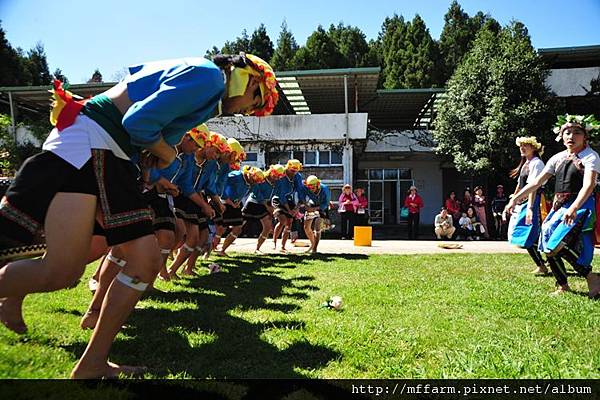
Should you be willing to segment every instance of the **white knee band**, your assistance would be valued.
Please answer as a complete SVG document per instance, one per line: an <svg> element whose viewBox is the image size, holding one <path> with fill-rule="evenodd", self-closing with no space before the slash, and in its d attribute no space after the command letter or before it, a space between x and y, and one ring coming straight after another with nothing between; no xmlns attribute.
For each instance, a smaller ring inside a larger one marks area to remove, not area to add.
<svg viewBox="0 0 600 400"><path fill-rule="evenodd" d="M120 259L112 255L112 253L110 253L107 255L107 259L111 262L117 265L122 268L126 266L127 262L126 260Z"/></svg>
<svg viewBox="0 0 600 400"><path fill-rule="evenodd" d="M148 283L141 282L139 279L130 277L122 272L119 272L119 274L117 274L116 279L121 283L135 290L142 292L146 290L148 286Z"/></svg>
<svg viewBox="0 0 600 400"><path fill-rule="evenodd" d="M202 252L204 251L204 248L200 246L198 246L194 249L197 251Z"/></svg>
<svg viewBox="0 0 600 400"><path fill-rule="evenodd" d="M268 235L264 236L265 235L260 235L260 238L265 239L265 240L268 239Z"/></svg>
<svg viewBox="0 0 600 400"><path fill-rule="evenodd" d="M234 239L235 239L239 236L237 236L231 233L228 235L230 236Z"/></svg>
<svg viewBox="0 0 600 400"><path fill-rule="evenodd" d="M190 246L185 243L184 243L182 247L189 252L193 252L195 249L195 248Z"/></svg>
<svg viewBox="0 0 600 400"><path fill-rule="evenodd" d="M163 255L167 255L170 254L171 250L169 249L160 249L160 253Z"/></svg>

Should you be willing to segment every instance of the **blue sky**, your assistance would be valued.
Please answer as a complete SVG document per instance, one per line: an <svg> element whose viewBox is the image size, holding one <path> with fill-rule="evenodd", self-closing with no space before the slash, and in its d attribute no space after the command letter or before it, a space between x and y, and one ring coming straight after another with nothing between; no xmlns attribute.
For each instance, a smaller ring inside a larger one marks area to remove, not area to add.
<svg viewBox="0 0 600 400"><path fill-rule="evenodd" d="M53 1L31 0L0 0L0 18L8 39L13 46L28 49L40 41L44 44L51 71L59 67L72 83L86 81L98 67L107 81L126 66L145 61L197 55L202 56L208 48L239 36L244 28L250 34L261 23L265 24L271 39L275 43L284 17L299 44L303 44L308 36L320 24L326 27L333 23L342 22L360 27L369 39L376 37L385 17L398 13L411 20L417 12L424 19L433 37L438 39L444 23L443 18L452 0L341 1L337 0L267 1L211 1L173 0L163 1L141 0L57 0ZM519 19L528 27L534 46L540 48L594 45L600 44L600 0L464 0L459 2L468 14L473 16L478 10L485 11L505 25L512 19Z"/></svg>

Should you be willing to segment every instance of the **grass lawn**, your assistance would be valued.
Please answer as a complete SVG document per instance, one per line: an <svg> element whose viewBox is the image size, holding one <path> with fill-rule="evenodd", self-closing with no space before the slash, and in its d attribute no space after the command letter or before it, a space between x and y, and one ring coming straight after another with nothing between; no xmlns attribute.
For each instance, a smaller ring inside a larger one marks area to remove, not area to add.
<svg viewBox="0 0 600 400"><path fill-rule="evenodd" d="M151 296L140 303L113 345L111 359L119 363L149 366L147 377L282 378L600 378L600 302L589 301L584 295L586 287L583 278L570 277L571 286L581 294L552 297L553 277L539 278L528 274L533 265L526 255L458 255L396 256L322 255L316 258L297 256L254 256L238 254L233 258L219 260L225 271L208 276L203 268L198 278L156 284L167 293ZM96 264L89 266L81 284L75 289L29 296L25 303L25 318L31 330L21 337L0 326L0 378L66 378L85 347L91 332L79 330L78 323L91 298L86 283ZM341 295L344 300L344 309L338 312L318 307L331 295Z"/></svg>

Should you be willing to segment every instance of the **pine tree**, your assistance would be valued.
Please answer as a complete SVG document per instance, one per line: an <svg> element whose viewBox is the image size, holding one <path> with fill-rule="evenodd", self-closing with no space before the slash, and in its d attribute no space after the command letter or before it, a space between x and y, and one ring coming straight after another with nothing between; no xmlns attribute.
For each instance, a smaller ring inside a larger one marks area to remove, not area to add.
<svg viewBox="0 0 600 400"><path fill-rule="evenodd" d="M253 33L251 37L249 42L249 46L247 52L257 56L261 58L266 61L270 60L272 58L274 50L272 41L268 35L264 24L260 24L260 25Z"/></svg>
<svg viewBox="0 0 600 400"><path fill-rule="evenodd" d="M293 70L293 59L298 49L298 46L293 35L289 30L286 21L284 20L281 26L281 31L277 42L277 46L270 61L271 66L277 71Z"/></svg>
<svg viewBox="0 0 600 400"><path fill-rule="evenodd" d="M0 24L0 86L9 86L24 85L29 83L23 82L23 65L19 54L16 49L13 48L6 38L6 35Z"/></svg>
<svg viewBox="0 0 600 400"><path fill-rule="evenodd" d="M250 47L250 39L248 35L246 30L244 29L240 37L237 37L235 41L231 42L230 41L226 41L222 49L221 54L237 54L241 52L247 52Z"/></svg>
<svg viewBox="0 0 600 400"><path fill-rule="evenodd" d="M31 84L35 86L51 84L51 74L50 74L46 57L44 48L41 42L38 42L35 47L28 52L27 61L27 66L30 72L32 79Z"/></svg>
<svg viewBox="0 0 600 400"><path fill-rule="evenodd" d="M427 88L435 86L439 78L440 73L439 60L439 50L437 44L432 38L422 18L417 14L408 27L406 38L405 55L406 54L404 75L401 83L403 87L410 88Z"/></svg>
<svg viewBox="0 0 600 400"><path fill-rule="evenodd" d="M344 56L344 60L341 66L350 67L359 67L366 66L369 61L369 47L364 34L358 27L344 26L342 22L336 26L332 24L329 29L328 34L335 43L339 52Z"/></svg>
<svg viewBox="0 0 600 400"><path fill-rule="evenodd" d="M344 58L338 49L335 43L320 24L317 29L307 38L306 46L300 48L293 59L293 63L297 69L324 69L339 68L343 66Z"/></svg>
<svg viewBox="0 0 600 400"><path fill-rule="evenodd" d="M96 69L90 79L87 83L101 83L103 82L103 78L101 73L100 73L99 69Z"/></svg>
<svg viewBox="0 0 600 400"><path fill-rule="evenodd" d="M65 76L60 68L56 68L53 74L52 74L55 80L56 79L60 80L64 84L68 84L69 82L67 77Z"/></svg>

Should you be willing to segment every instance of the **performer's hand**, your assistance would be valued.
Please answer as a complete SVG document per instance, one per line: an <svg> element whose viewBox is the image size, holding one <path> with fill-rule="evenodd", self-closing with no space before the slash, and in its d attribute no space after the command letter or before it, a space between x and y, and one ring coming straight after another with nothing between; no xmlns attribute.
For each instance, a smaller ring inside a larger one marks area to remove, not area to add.
<svg viewBox="0 0 600 400"><path fill-rule="evenodd" d="M577 209L573 208L574 207L569 207L565 213L563 219L564 223L567 225L571 225L575 222L577 214Z"/></svg>
<svg viewBox="0 0 600 400"><path fill-rule="evenodd" d="M533 216L533 210L529 208L527 208L526 212L526 216L525 221L526 225L530 225L532 224Z"/></svg>
<svg viewBox="0 0 600 400"><path fill-rule="evenodd" d="M209 218L212 219L215 217L215 212L213 208L209 205L207 204L203 204L201 208L203 213Z"/></svg>
<svg viewBox="0 0 600 400"><path fill-rule="evenodd" d="M220 202L217 203L217 204L221 214L223 214L224 213L226 208L224 204Z"/></svg>
<svg viewBox="0 0 600 400"><path fill-rule="evenodd" d="M163 177L161 177L155 184L156 188L159 193L166 193L171 195L175 197L179 195L179 188L174 184L168 180Z"/></svg>

